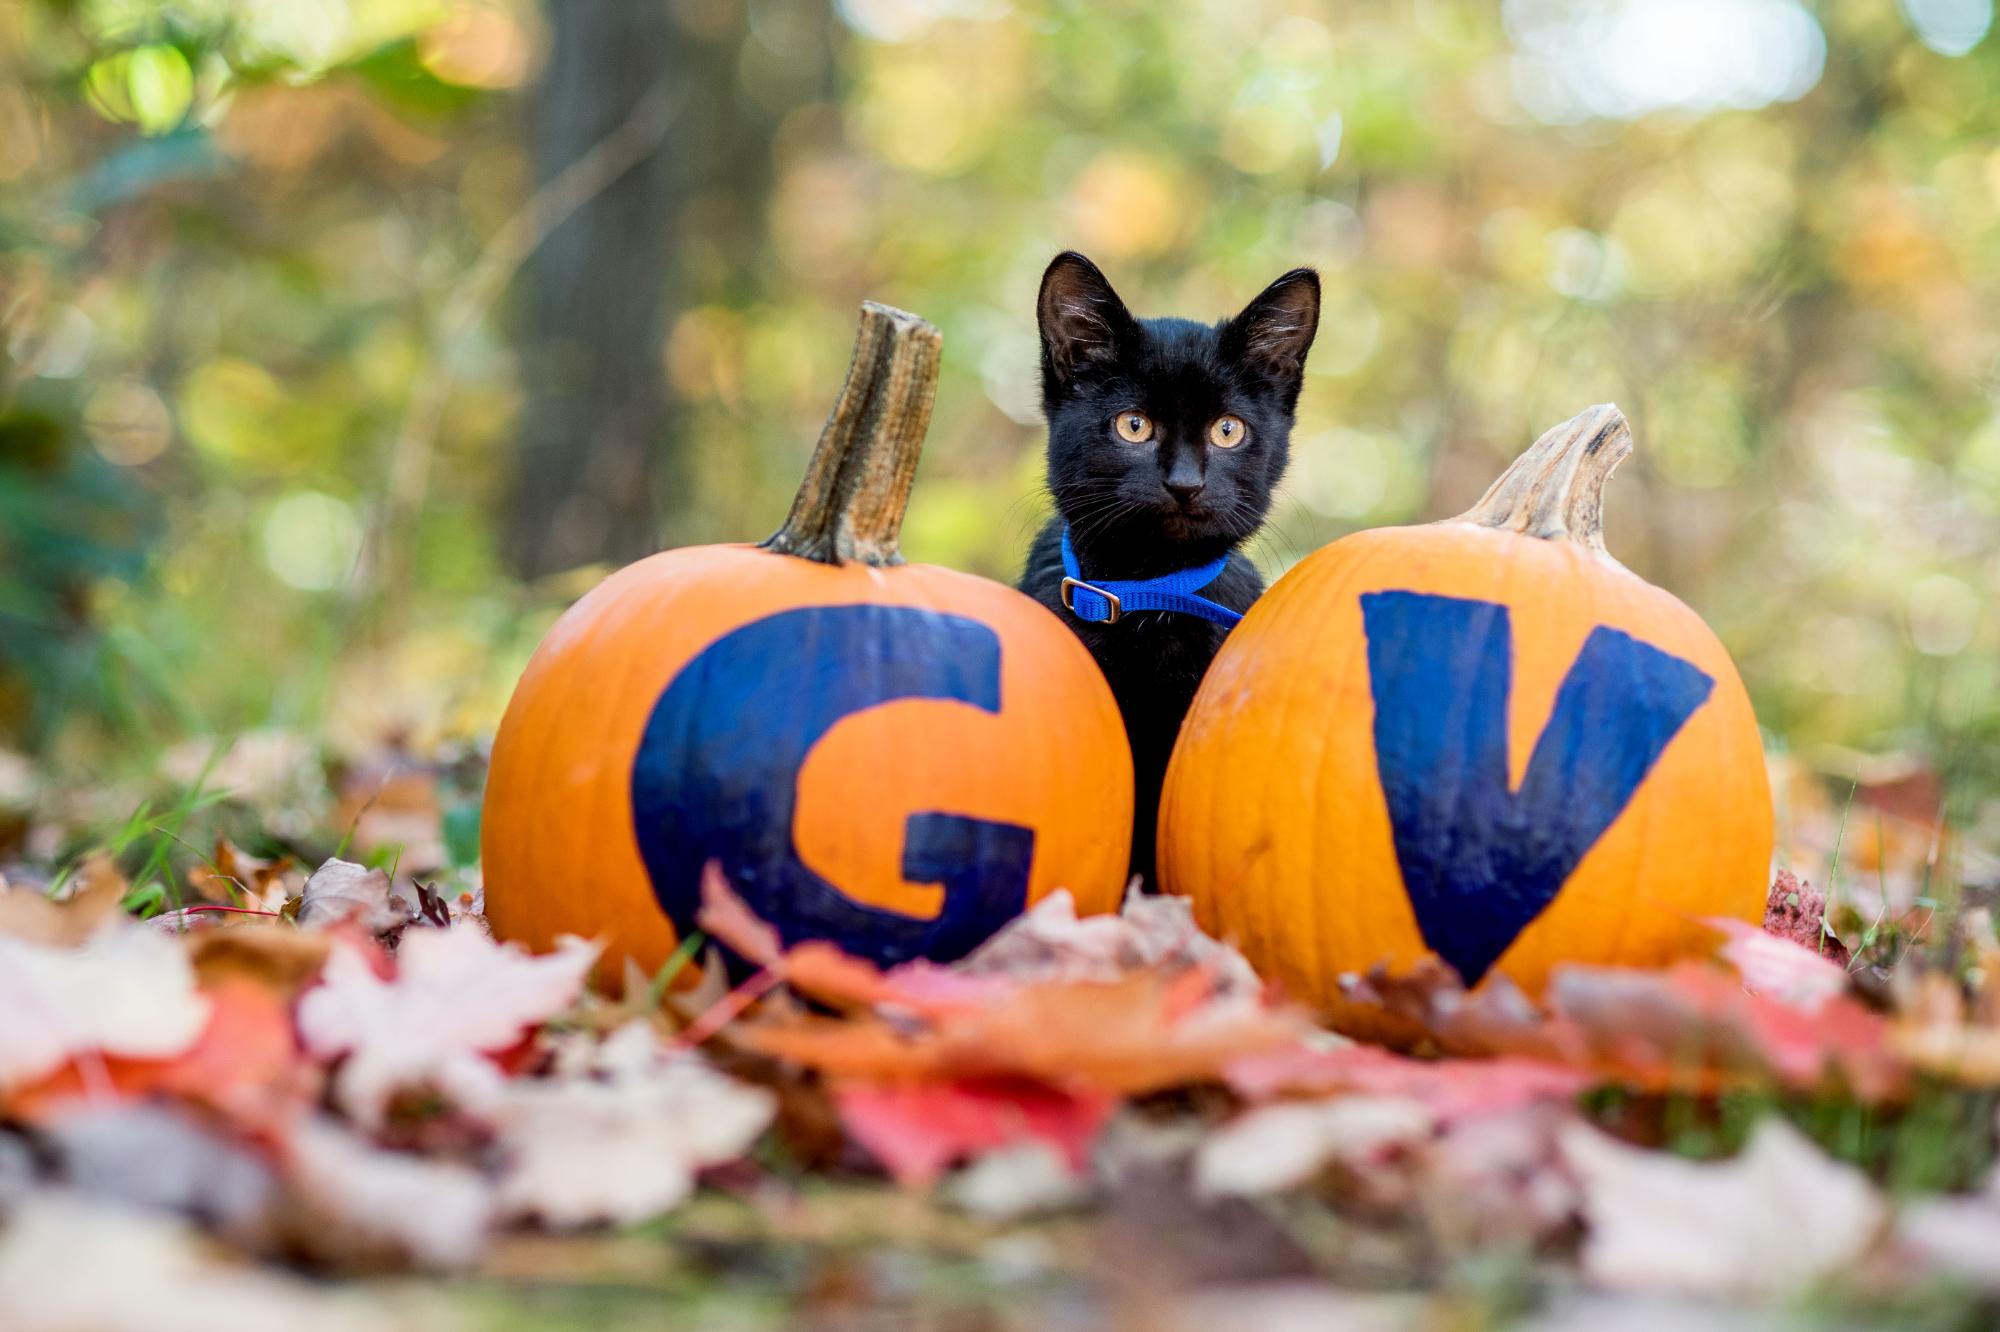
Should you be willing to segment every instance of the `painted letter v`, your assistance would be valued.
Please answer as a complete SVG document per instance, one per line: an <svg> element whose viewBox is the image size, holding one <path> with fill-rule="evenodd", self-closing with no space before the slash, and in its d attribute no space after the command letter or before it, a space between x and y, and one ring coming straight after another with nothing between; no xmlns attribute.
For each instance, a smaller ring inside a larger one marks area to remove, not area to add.
<svg viewBox="0 0 2000 1332"><path fill-rule="evenodd" d="M1519 791L1509 789L1508 709L1513 655L1509 610L1493 602L1386 590L1361 596L1373 698L1376 763L1406 892L1426 944L1473 986L1548 904L1628 803L1669 742L1712 692L1713 679L1690 663L1605 625L1593 628L1558 690L1553 711L1533 750Z"/></svg>

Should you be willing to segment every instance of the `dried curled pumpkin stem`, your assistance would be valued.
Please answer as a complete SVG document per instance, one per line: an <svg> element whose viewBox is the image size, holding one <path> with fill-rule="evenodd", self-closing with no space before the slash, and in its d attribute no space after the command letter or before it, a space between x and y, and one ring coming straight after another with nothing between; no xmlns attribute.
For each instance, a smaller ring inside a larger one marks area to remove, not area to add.
<svg viewBox="0 0 2000 1332"><path fill-rule="evenodd" d="M857 560L880 567L903 563L897 541L934 401L942 338L938 328L918 316L877 303L864 302L852 361L840 394L828 418L787 520L762 548L831 564Z"/></svg>
<svg viewBox="0 0 2000 1332"><path fill-rule="evenodd" d="M1546 539L1572 541L1615 563L1604 545L1602 525L1603 489L1615 469L1632 451L1631 431L1624 415L1614 404L1598 404L1546 432L1515 461L1474 506L1454 520Z"/></svg>

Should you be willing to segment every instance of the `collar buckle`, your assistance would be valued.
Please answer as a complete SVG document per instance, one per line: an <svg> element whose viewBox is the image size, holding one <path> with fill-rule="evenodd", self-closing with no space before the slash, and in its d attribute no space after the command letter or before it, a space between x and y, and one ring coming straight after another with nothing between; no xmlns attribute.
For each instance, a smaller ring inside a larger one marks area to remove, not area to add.
<svg viewBox="0 0 2000 1332"><path fill-rule="evenodd" d="M1064 607L1079 618L1091 622L1110 624L1116 623L1122 617L1122 603L1117 595L1101 587L1075 577L1064 577L1061 584L1060 599ZM1108 607L1108 614L1101 619L1083 614L1075 605L1074 592L1079 589L1102 598Z"/></svg>

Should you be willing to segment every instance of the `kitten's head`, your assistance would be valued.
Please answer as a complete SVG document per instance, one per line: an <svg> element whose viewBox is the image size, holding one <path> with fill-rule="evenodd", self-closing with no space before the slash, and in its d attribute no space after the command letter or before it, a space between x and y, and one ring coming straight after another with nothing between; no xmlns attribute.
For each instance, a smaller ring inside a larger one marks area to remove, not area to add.
<svg viewBox="0 0 2000 1332"><path fill-rule="evenodd" d="M1184 543L1214 552L1247 538L1261 525L1288 460L1289 440L1306 355L1318 327L1319 285L1315 272L1301 267L1279 277L1236 316L1209 326L1182 319L1135 319L1091 260L1071 251L1058 256L1043 275L1038 305L1045 409L1049 424L1049 483L1055 502L1081 545Z"/></svg>

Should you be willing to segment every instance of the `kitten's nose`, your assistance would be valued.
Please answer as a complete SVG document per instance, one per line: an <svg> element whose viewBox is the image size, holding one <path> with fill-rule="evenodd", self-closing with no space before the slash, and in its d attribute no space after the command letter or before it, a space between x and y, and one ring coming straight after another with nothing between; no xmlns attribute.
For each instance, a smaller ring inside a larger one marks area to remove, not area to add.
<svg viewBox="0 0 2000 1332"><path fill-rule="evenodd" d="M1189 506L1205 487L1204 469L1198 459L1188 456L1186 452L1179 452L1171 457L1162 480L1165 488L1183 508Z"/></svg>

